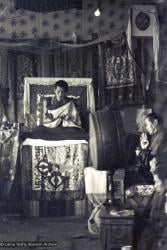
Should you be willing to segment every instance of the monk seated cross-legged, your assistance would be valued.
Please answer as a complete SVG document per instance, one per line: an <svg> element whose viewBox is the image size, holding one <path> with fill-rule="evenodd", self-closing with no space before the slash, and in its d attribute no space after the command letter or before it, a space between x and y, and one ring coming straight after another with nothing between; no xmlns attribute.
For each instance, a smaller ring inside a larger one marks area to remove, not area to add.
<svg viewBox="0 0 167 250"><path fill-rule="evenodd" d="M40 125L34 128L31 132L27 132L23 134L22 139L29 138L49 140L53 140L76 139L87 139L87 135L81 126L81 122L79 114L75 105L72 99L68 97L67 96L68 89L68 85L64 80L60 80L55 83L54 90L54 97L51 98L48 104L45 100L44 110L45 116L43 125Z"/></svg>

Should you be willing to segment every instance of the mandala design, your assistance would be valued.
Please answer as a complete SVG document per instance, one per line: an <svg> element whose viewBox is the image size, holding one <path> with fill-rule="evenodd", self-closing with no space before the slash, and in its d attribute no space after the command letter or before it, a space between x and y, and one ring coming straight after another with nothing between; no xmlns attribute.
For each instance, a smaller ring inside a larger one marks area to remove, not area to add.
<svg viewBox="0 0 167 250"><path fill-rule="evenodd" d="M78 11L78 12L75 13L75 18L80 18L82 15L82 13Z"/></svg>
<svg viewBox="0 0 167 250"><path fill-rule="evenodd" d="M35 21L37 18L38 17L34 14L31 14L29 18L31 21Z"/></svg>
<svg viewBox="0 0 167 250"><path fill-rule="evenodd" d="M26 25L27 21L23 18L21 20L20 18L19 24L22 26Z"/></svg>
<svg viewBox="0 0 167 250"><path fill-rule="evenodd" d="M69 9L68 9L64 10L65 15L66 14L68 14L72 11Z"/></svg>
<svg viewBox="0 0 167 250"><path fill-rule="evenodd" d="M125 30L125 25L121 25L120 28L120 30Z"/></svg>
<svg viewBox="0 0 167 250"><path fill-rule="evenodd" d="M18 36L16 32L14 30L11 34L11 38L14 39L18 38Z"/></svg>
<svg viewBox="0 0 167 250"><path fill-rule="evenodd" d="M0 10L3 10L5 6L4 5L1 1L0 3Z"/></svg>
<svg viewBox="0 0 167 250"><path fill-rule="evenodd" d="M59 17L58 13L56 13L53 15L53 19L58 19Z"/></svg>
<svg viewBox="0 0 167 250"><path fill-rule="evenodd" d="M98 23L99 27L100 27L104 26L104 20L102 18Z"/></svg>
<svg viewBox="0 0 167 250"><path fill-rule="evenodd" d="M75 27L76 30L82 29L80 28L82 27L80 23L78 23Z"/></svg>
<svg viewBox="0 0 167 250"><path fill-rule="evenodd" d="M115 27L115 23L113 22L111 22L109 26L111 30L112 29Z"/></svg>
<svg viewBox="0 0 167 250"><path fill-rule="evenodd" d="M0 22L4 22L6 19L7 18L3 15L1 15L0 18Z"/></svg>
<svg viewBox="0 0 167 250"><path fill-rule="evenodd" d="M43 38L49 38L49 36L50 36L48 32L44 32L43 34Z"/></svg>
<svg viewBox="0 0 167 250"><path fill-rule="evenodd" d="M1 26L0 29L0 34L4 34L6 32L5 28Z"/></svg>
<svg viewBox="0 0 167 250"><path fill-rule="evenodd" d="M117 0L109 0L109 4L117 3L116 2Z"/></svg>
<svg viewBox="0 0 167 250"><path fill-rule="evenodd" d="M120 17L118 18L121 20L123 20L125 17L125 13L121 13Z"/></svg>
<svg viewBox="0 0 167 250"><path fill-rule="evenodd" d="M27 11L23 9L19 9L18 11L20 15L24 15L26 12Z"/></svg>
<svg viewBox="0 0 167 250"><path fill-rule="evenodd" d="M70 36L70 32L68 31L67 30L64 34L65 38L66 37Z"/></svg>
<svg viewBox="0 0 167 250"><path fill-rule="evenodd" d="M90 17L89 15L87 19L88 23L91 23L93 20L94 18L91 14Z"/></svg>
<svg viewBox="0 0 167 250"><path fill-rule="evenodd" d="M120 3L120 7L123 8L125 8L126 4L126 2L125 1L121 1Z"/></svg>
<svg viewBox="0 0 167 250"><path fill-rule="evenodd" d="M64 25L66 25L70 24L70 21L67 17L64 21Z"/></svg>
<svg viewBox="0 0 167 250"><path fill-rule="evenodd" d="M35 26L32 30L32 34L37 34L38 32L38 28L36 27Z"/></svg>
<svg viewBox="0 0 167 250"><path fill-rule="evenodd" d="M94 6L94 4L90 3L89 4L88 2L87 7L88 10L93 8Z"/></svg>
<svg viewBox="0 0 167 250"><path fill-rule="evenodd" d="M110 10L109 15L111 18L115 13L115 11L114 10Z"/></svg>
<svg viewBox="0 0 167 250"><path fill-rule="evenodd" d="M48 27L49 25L48 19L47 21L46 19L42 21L42 25L45 27Z"/></svg>
<svg viewBox="0 0 167 250"><path fill-rule="evenodd" d="M17 24L17 23L16 19L12 19L10 23L12 27L13 26L16 26Z"/></svg>
<svg viewBox="0 0 167 250"><path fill-rule="evenodd" d="M12 6L9 10L10 15L11 14L15 14L16 12L15 8L13 7Z"/></svg>
<svg viewBox="0 0 167 250"><path fill-rule="evenodd" d="M24 31L23 30L20 34L21 39L22 38L25 38L27 35L28 34Z"/></svg>
<svg viewBox="0 0 167 250"><path fill-rule="evenodd" d="M54 23L53 30L58 30L59 29L59 25L56 23L55 25Z"/></svg>
<svg viewBox="0 0 167 250"><path fill-rule="evenodd" d="M93 29L91 28L89 28L87 33L89 34L87 35L92 35L93 33Z"/></svg>

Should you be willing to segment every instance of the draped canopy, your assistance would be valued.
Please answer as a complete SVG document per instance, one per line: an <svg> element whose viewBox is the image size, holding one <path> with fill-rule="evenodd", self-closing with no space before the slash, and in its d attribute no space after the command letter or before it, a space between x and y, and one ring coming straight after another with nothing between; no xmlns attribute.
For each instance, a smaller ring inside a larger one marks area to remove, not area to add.
<svg viewBox="0 0 167 250"><path fill-rule="evenodd" d="M76 8L81 9L82 5L82 0L45 0L15 0L15 8L18 9L24 9L39 12L49 11L67 9Z"/></svg>

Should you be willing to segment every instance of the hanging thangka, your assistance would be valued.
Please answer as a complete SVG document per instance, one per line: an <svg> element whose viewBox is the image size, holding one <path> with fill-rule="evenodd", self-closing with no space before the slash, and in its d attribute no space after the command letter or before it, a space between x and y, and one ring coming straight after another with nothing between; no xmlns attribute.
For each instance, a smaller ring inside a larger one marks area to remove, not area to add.
<svg viewBox="0 0 167 250"><path fill-rule="evenodd" d="M134 103L135 101L135 94L136 92L135 88L136 82L135 71L134 62L132 57L129 51L128 46L124 38L121 38L120 40L110 43L108 42L105 55L105 60L106 82L106 94L107 104L112 106L116 106L129 105Z"/></svg>
<svg viewBox="0 0 167 250"><path fill-rule="evenodd" d="M132 58L128 56L128 52L123 42L120 43L112 46L112 48L107 48L106 57L106 76L107 80L106 84L112 88L116 88L121 87L130 86L134 85L134 80L133 63Z"/></svg>

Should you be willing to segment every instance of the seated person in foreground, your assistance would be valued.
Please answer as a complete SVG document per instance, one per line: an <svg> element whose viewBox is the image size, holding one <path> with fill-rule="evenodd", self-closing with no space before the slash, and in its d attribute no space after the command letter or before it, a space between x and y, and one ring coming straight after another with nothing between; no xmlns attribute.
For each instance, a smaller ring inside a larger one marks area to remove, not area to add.
<svg viewBox="0 0 167 250"><path fill-rule="evenodd" d="M145 227L144 231L143 231L140 239L139 244L138 250L148 250L167 249L166 232L167 232L166 217L167 212L166 208L167 186L167 129L163 125L163 119L159 114L152 112L146 116L145 122L146 128L147 133L151 136L150 147L149 145L150 151L150 165L154 180L155 184L154 186L155 190L150 199L145 209L149 212L147 218L149 218L148 222Z"/></svg>
<svg viewBox="0 0 167 250"><path fill-rule="evenodd" d="M88 140L88 137L86 133L82 128L81 125L81 121L78 112L74 103L69 97L67 97L68 88L68 84L63 80L60 80L55 83L55 87L54 88L55 94L53 98L51 98L49 105L45 100L44 111L45 116L43 125L40 125L34 128L31 132L27 132L22 135L22 139L31 138L35 139L54 140L66 140L71 139L75 140L84 139Z"/></svg>

